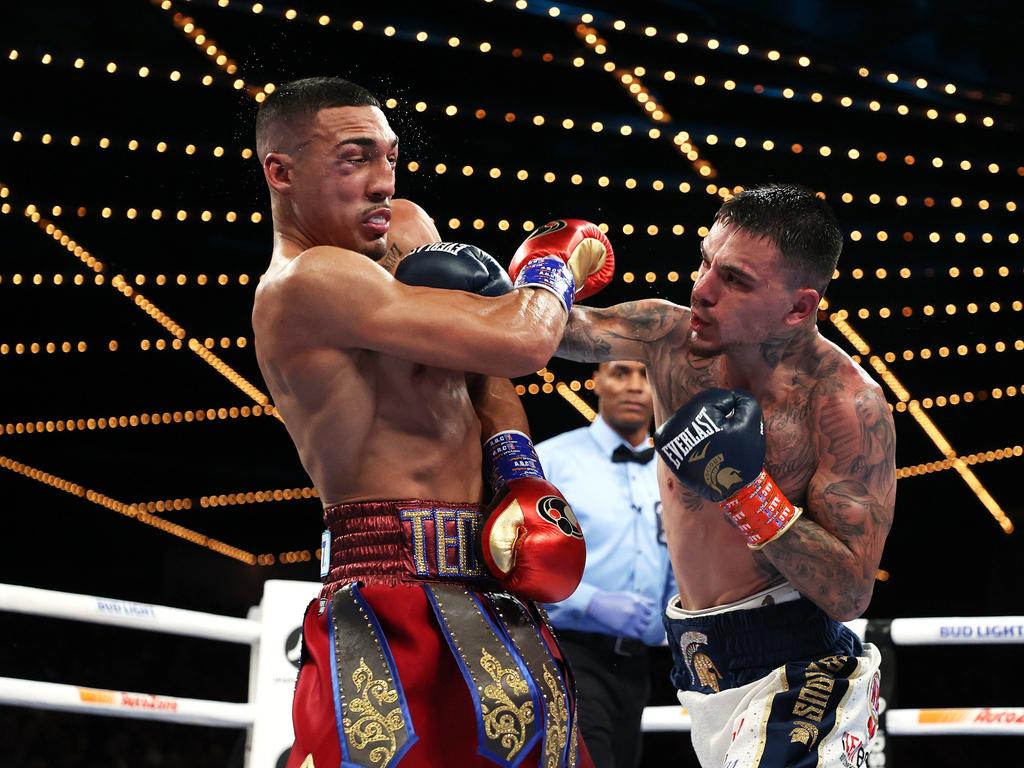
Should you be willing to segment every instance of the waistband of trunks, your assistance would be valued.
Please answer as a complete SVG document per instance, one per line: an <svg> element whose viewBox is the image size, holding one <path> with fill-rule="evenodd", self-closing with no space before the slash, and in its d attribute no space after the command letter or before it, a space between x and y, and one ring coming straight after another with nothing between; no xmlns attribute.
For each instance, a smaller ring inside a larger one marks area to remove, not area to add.
<svg viewBox="0 0 1024 768"><path fill-rule="evenodd" d="M675 663L672 677L678 689L708 692L740 686L763 677L776 668L792 662L819 659L834 655L858 656L864 651L855 633L830 617L811 601L801 596L797 599L754 608L703 613L676 618L682 614L676 599L672 601L666 614L665 624Z"/></svg>
<svg viewBox="0 0 1024 768"><path fill-rule="evenodd" d="M330 533L330 569L323 582L328 585L352 583L395 585L406 583L463 583L476 589L491 590L498 585L487 573L479 557L479 542L482 517L480 505L432 500L406 499L365 501L333 505L324 509L324 522Z"/></svg>
<svg viewBox="0 0 1024 768"><path fill-rule="evenodd" d="M706 609L694 610L683 610L678 595L672 598L666 609L666 613L669 618L678 619L706 616L740 610L745 610L789 602L800 599L802 595L788 582L763 590L745 598L731 603L714 606Z"/></svg>

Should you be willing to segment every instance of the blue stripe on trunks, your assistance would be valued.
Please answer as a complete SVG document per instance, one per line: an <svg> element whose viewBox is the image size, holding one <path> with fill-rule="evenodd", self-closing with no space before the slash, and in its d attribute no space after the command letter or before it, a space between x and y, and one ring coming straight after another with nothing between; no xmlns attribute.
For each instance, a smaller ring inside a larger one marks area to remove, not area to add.
<svg viewBox="0 0 1024 768"><path fill-rule="evenodd" d="M837 655L808 662L787 664L785 671L788 689L774 696L767 724L764 750L757 764L758 768L818 768L818 746L828 738L836 726L838 707L846 695L851 684L849 677L857 671L858 661L855 657Z"/></svg>

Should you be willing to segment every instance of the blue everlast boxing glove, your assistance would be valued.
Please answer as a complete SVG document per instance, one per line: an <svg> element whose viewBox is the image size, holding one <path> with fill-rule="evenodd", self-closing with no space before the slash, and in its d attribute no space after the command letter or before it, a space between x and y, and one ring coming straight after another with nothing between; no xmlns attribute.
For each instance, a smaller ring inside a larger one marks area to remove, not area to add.
<svg viewBox="0 0 1024 768"><path fill-rule="evenodd" d="M685 404L657 430L654 440L656 449L666 465L684 485L708 499L717 502L747 538L748 546L757 549L786 531L803 511L790 503L764 468L766 448L762 410L751 393L740 390L711 389L699 394Z"/></svg>
<svg viewBox="0 0 1024 768"><path fill-rule="evenodd" d="M507 273L493 257L475 246L461 243L439 242L424 245L414 249L401 261L395 271L395 278L404 283L410 285L465 291L483 296L500 296L512 290L512 283Z"/></svg>
<svg viewBox="0 0 1024 768"><path fill-rule="evenodd" d="M633 592L620 592L598 591L592 598L587 608L587 615L605 625L612 634L640 639L651 620L655 609L654 602L648 597Z"/></svg>

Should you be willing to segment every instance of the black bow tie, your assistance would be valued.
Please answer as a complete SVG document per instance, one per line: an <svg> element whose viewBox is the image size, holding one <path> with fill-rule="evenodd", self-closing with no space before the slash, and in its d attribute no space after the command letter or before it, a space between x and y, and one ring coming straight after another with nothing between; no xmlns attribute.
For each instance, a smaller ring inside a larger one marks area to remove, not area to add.
<svg viewBox="0 0 1024 768"><path fill-rule="evenodd" d="M655 450L654 448L649 448L638 451L634 451L624 445L620 444L612 453L612 463L633 462L643 464L647 464L653 459Z"/></svg>

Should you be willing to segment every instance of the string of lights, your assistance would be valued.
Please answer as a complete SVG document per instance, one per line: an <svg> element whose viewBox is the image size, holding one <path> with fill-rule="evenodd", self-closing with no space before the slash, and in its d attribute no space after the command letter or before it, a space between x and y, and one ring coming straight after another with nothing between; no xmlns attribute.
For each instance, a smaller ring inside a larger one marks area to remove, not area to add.
<svg viewBox="0 0 1024 768"><path fill-rule="evenodd" d="M649 24L626 20L598 11L596 15L590 12L585 12L579 16L582 23L643 37L647 39L656 38L681 45L692 45L713 53L744 57L775 63L794 65L801 68L813 68L830 74L842 69L834 65L819 65L805 55L784 54L774 49L758 48L736 40L724 41L718 38L692 35L684 31L667 32ZM893 72L873 74L868 68L860 66L853 70L859 76L888 89L903 82L924 91L929 90L949 96L957 93L962 89L954 83L930 82L921 76L906 76ZM533 1L533 7L545 8L548 16L559 19L562 15L562 9L552 4ZM515 0L507 5L521 11L527 10L531 4L528 0ZM972 88L972 98L994 101L994 98ZM495 0L482 0L489 4Z"/></svg>
<svg viewBox="0 0 1024 768"><path fill-rule="evenodd" d="M215 78L208 74L200 76L190 73L186 74L176 69L164 72L158 72L146 65L125 65L111 60L95 66L90 64L82 57L63 59L58 60L54 55L48 52L30 54L19 49L9 49L6 59L12 62L36 63L46 66L53 65L57 67L67 66L77 70L96 70L116 77L134 75L142 79L159 79L178 84L198 84L205 87L214 86ZM232 87L239 89L245 87L244 81L236 80Z"/></svg>
<svg viewBox="0 0 1024 768"><path fill-rule="evenodd" d="M56 220L65 215L75 215L78 219L90 218L98 215L101 219L108 220L116 216L131 220L172 221L176 223L186 223L197 220L207 223L216 220L231 223L237 222L262 223L265 214L257 210L246 214L232 211L215 213L209 210L189 211L183 209L166 211L162 208L142 209L131 207L121 210L106 206L98 209L80 206L66 208L60 205L55 205L50 208L49 215Z"/></svg>
<svg viewBox="0 0 1024 768"><path fill-rule="evenodd" d="M250 147L234 148L229 149L222 145L197 144L192 142L182 143L173 141L130 138L112 138L106 135L92 135L83 137L80 133L61 134L45 131L38 134L39 143L44 146L54 148L65 145L74 148L84 149L96 147L102 150L124 148L130 152L145 151L153 151L159 154L176 154L180 152L189 157L202 158L221 158L240 157L244 159L251 159L255 153ZM23 143L32 140L23 130L14 130L7 138L13 143Z"/></svg>
<svg viewBox="0 0 1024 768"><path fill-rule="evenodd" d="M896 410L901 410L898 406L902 403L906 405L906 409L946 459L950 460L952 466L993 517L1007 535L1014 531L1013 523L966 463L958 455L944 435L925 412L917 401L912 401L909 393L880 357L871 353L871 348L860 334L856 332L841 313L830 313L829 319L861 357L866 355L870 365L899 400Z"/></svg>
<svg viewBox="0 0 1024 768"><path fill-rule="evenodd" d="M66 146L77 148L122 148L131 152L152 150L160 154L183 152L187 156L197 158L234 158L250 159L255 155L252 148L203 145L147 139L100 136L84 137L78 133L63 135L43 131L38 136L39 144L49 147ZM518 181L542 179L549 183L569 181L574 186L583 185L605 187L623 187L630 190L676 190L687 195L694 187L680 176L667 179L657 178L642 184L632 177L613 179L605 175L587 177L577 172L545 170L509 169L493 166L486 170L486 177L496 180L514 178ZM850 205L865 200L872 205L886 204L901 207L920 204L929 209L947 203L932 196L916 198L903 194L854 193L847 191L829 197ZM956 194L947 200L950 208L976 207L981 211L1017 211L1019 207L1017 200L991 201L985 197L970 201ZM868 157L885 164L891 155L883 151L866 154L853 147L843 153L823 144L815 150L820 156L828 158L845 156L852 160ZM673 142L692 162L703 163L689 134L683 130L673 137ZM954 166L963 171L977 170L995 174L1010 170L994 162L986 163L964 159ZM780 147L771 138L757 142L738 135L732 141L737 148L756 147L768 153ZM724 189L715 184L707 184L703 191L712 196L738 192L742 188ZM413 173L432 168L428 159L407 162L407 169ZM8 137L11 142L20 143L31 140L23 130L14 130ZM461 113L460 108L455 105L434 108L450 118ZM925 165L935 168L946 167L946 161L936 155ZM529 122L538 126L547 124L550 118L537 114ZM905 154L901 160L908 166L918 165L915 155ZM803 144L793 143L787 148L796 155L805 151ZM460 169L465 176L475 175L475 165L467 164ZM704 140L710 145L718 144L721 138L716 134L708 134ZM590 130L598 133L606 129L603 123L596 121L590 124ZM624 125L619 129L622 136L634 135L632 126ZM578 121L566 118L561 123L575 127ZM397 108L399 101L388 99L389 109ZM487 115L486 110L478 109L476 115L479 120ZM448 169L445 163L434 163L432 167ZM1017 175L1024 175L1024 166L1017 166ZM417 102L417 107L428 108L425 102ZM178 211L179 217L186 217L188 212ZM477 163L481 170L482 178L485 165ZM579 121L580 128L586 128L585 122Z"/></svg>
<svg viewBox="0 0 1024 768"><path fill-rule="evenodd" d="M201 212L178 210L174 217L164 215L164 209L154 207L147 212L132 206L120 212L110 207L104 207L99 215L109 221L113 215L122 215L128 220L138 220L169 221L173 223L186 223L190 220L235 222L258 224L263 223L265 214L259 211L247 212L228 211L215 213L206 209ZM688 230L683 223L660 224L652 223L646 225L629 223L617 225L615 231L605 221L599 224L603 231L627 236L644 235L652 237L669 234L680 236ZM456 216L447 219L447 226L453 230L458 230L464 225L478 231L493 228L505 231L517 226L528 232L535 228L536 222L528 219L519 224L502 218L493 223L478 217L464 221ZM984 232L970 237L962 232L956 232L952 236L934 231L927 234L927 243L937 246L950 238L959 244L976 242L988 245L996 243L996 237L990 232ZM913 242L923 237L908 231L903 233L899 240L895 237L890 238L888 231L880 230L875 233L875 238L879 243L898 242ZM1021 237L1017 232L1006 233L1006 243L1015 246L1021 244ZM87 218L93 214L83 205L66 210L74 210L79 218ZM851 241L860 242L865 238L861 230L852 230L847 234ZM65 213L65 206L56 205L51 207L51 214L58 218ZM705 237L709 229L702 225L696 229L697 236ZM544 179L550 183L555 182L556 174L549 172ZM434 171L442 175L447 169L442 163ZM631 180L627 179L626 186L631 188Z"/></svg>
<svg viewBox="0 0 1024 768"><path fill-rule="evenodd" d="M987 451L930 462L904 467L897 469L897 479L921 476L954 468L957 461L968 465L972 465L1019 457L1024 455L1024 447L1017 445L999 449Z"/></svg>
<svg viewBox="0 0 1024 768"><path fill-rule="evenodd" d="M313 487L295 487L297 488L263 490L203 496L199 498L199 504L201 508L212 508L248 504L294 500L301 500L313 498L319 498L319 492Z"/></svg>
<svg viewBox="0 0 1024 768"><path fill-rule="evenodd" d="M11 354L15 355L32 354L52 354L59 353L86 352L89 344L85 341L72 342L68 341L59 342L33 342L24 342L0 343L0 355L6 355Z"/></svg>
<svg viewBox="0 0 1024 768"><path fill-rule="evenodd" d="M253 280L258 280L261 276L244 273L232 276L224 273L214 276L203 273L192 275L180 273L175 276L169 276L162 273L154 275L139 273L125 277L129 282L141 287L150 281L159 286L187 286L190 281L201 286L226 286L234 284L247 285ZM68 284L80 286L86 283L85 275L77 274L66 277L60 273L49 275L37 273L31 275L15 273L6 276L0 273L0 285L8 284L18 286L40 286L51 283L57 286Z"/></svg>
<svg viewBox="0 0 1024 768"><path fill-rule="evenodd" d="M175 339L186 340L188 348L261 406L269 406L269 397L238 373L196 338L186 338L186 330L170 318L148 299L129 284L122 275L115 275L110 282L112 286L168 331ZM90 254L51 222L43 218L34 204L29 204L25 210L25 215L54 239L98 273L105 269L105 265ZM96 274L97 281L103 275Z"/></svg>
<svg viewBox="0 0 1024 768"><path fill-rule="evenodd" d="M0 425L0 435L4 435L122 429L143 426L155 426L184 423L231 420L242 418L269 416L277 416L276 408L272 406L266 407L256 406L236 406L204 409L144 412L125 415L67 419L12 422Z"/></svg>
<svg viewBox="0 0 1024 768"><path fill-rule="evenodd" d="M0 467L28 478L81 498L187 541L240 561L250 565L257 564L257 559L255 555L180 525L152 515L132 504L126 504L111 497L5 456L0 455Z"/></svg>
<svg viewBox="0 0 1024 768"><path fill-rule="evenodd" d="M1000 340L990 344L983 342L973 342L972 345L960 344L955 347L941 346L933 352L931 348L925 347L918 350L908 348L899 353L888 351L882 356L885 361L890 363L895 361L898 357L904 361L909 362L916 359L927 360L934 356L945 358L954 355L964 357L973 354L985 354L990 351L1000 353L1012 349L1016 351L1024 351L1024 340L1017 339L1010 343Z"/></svg>
<svg viewBox="0 0 1024 768"><path fill-rule="evenodd" d="M919 114L917 109L912 109L905 104L885 107L875 99L861 103L849 96L826 97L819 92L812 92L805 97L798 95L793 88L767 88L759 83L741 88L744 92L775 97L779 95L787 99L799 98L812 103L833 103L845 108L856 108L876 112L882 111L903 116ZM422 43L428 41L430 34L422 30L415 32L402 32L390 24L380 27L356 19L345 22L336 22L327 14L300 14L293 9L287 9L283 15L285 21L312 20L315 16L317 25L392 38L415 40ZM194 27L189 34L197 34L191 18L175 13L175 24L184 31L186 26ZM495 48L491 43L484 41L468 46L482 54L490 53ZM930 107L921 111L919 115L933 121L940 118L939 110ZM970 119L961 111L945 116L950 122L965 123ZM990 114L972 121L987 128L997 123ZM727 79L719 83L726 92L738 90L735 81ZM703 75L694 75L691 82L701 87L712 82ZM254 3L249 8L255 16L263 16L264 7L263 3ZM456 36L449 36L446 43L453 48L461 47L463 41ZM709 39L704 43L709 50L716 50L721 46L717 39ZM552 52L545 52L538 58L547 63L553 62L557 59ZM646 37L658 36L657 28L648 25L643 28ZM573 67L580 68L587 64L582 57L575 57L570 61ZM581 16L581 27L592 23L594 18L589 13ZM801 56L796 60L800 67L811 66L809 57ZM227 61L227 55L214 44L206 49L220 55ZM688 43L689 37L684 33L676 33L675 42ZM159 6L170 12L174 6L169 0L164 0ZM514 48L512 54L514 58L523 58L523 48ZM886 78L891 84L899 81L899 76L892 73ZM613 62L605 62L605 71L612 71L616 68ZM258 102L265 98L264 92L258 92L253 96ZM918 77L916 82L926 88L928 81ZM750 48L742 44L736 51L745 50L749 56ZM558 6L550 6L549 11L559 15ZM596 29L587 26L588 34L596 35ZM859 68L865 78L871 74L864 68ZM949 86L956 93L955 85L947 83L947 94ZM661 111L654 107L649 112ZM622 22L618 19L613 26Z"/></svg>
<svg viewBox="0 0 1024 768"><path fill-rule="evenodd" d="M856 310L857 318L862 319L868 319L874 315L881 319L887 319L897 316L908 318L919 312L927 317L938 315L954 316L962 310L969 314L976 314L985 309L992 314L997 314L1002 311L1003 306L1000 302L992 301L986 306L971 302L965 305L959 305L950 303L939 309L929 303L916 310L912 307L906 306L896 312L888 307L883 307L873 310L863 307ZM1020 312L1024 306L1020 300L1014 300L1007 305L1015 312ZM843 309L837 311L842 314L844 320L852 315L852 310Z"/></svg>
<svg viewBox="0 0 1024 768"><path fill-rule="evenodd" d="M647 73L644 67L636 67L631 71L616 66L613 61L607 60L603 68L613 74L616 79L632 97L648 119L656 123L670 124L673 120L664 106L658 102L641 79ZM688 135L683 132L675 136L673 143L678 149L691 163L693 169L702 177L713 178L717 176L717 171L709 161L701 158L698 146ZM599 36L594 28L582 23L575 27L576 35L601 58L607 57L607 41ZM674 79L675 73L666 73L666 80Z"/></svg>
<svg viewBox="0 0 1024 768"><path fill-rule="evenodd" d="M593 13L585 12L580 17L581 24L606 25L617 31L635 32L647 38L660 37L681 45L690 44L699 46L709 51L763 59L764 61L791 63L803 68L815 66L809 57L785 55L774 49L758 49L741 42L735 45L735 52L731 47L724 47L718 39L694 36L684 32L666 33L651 25L632 22L602 14L596 19ZM947 95L956 94L960 89L956 84L948 82L944 84L930 83L923 77L904 76L891 72L884 75L873 75L866 67L858 67L856 71L860 77L877 81L884 85L894 85L901 82L911 83L920 90L933 89ZM285 21L304 21L324 26L331 24L331 17L326 14L312 14L302 13L292 8L281 9L268 9L261 3L253 3L248 8L253 14L269 16L269 11L277 10ZM547 14L553 18L561 16L561 9L555 5L547 5ZM170 0L152 0L154 4L168 11L174 7ZM517 0L513 6L518 10L526 10L529 6L528 0ZM231 5L230 0L218 0L218 7L226 8ZM418 32L416 38L422 42L426 40L427 32ZM834 71L837 67L827 66L823 71ZM977 98L990 98L980 93ZM196 44L201 45L206 41L200 39ZM188 35L194 31L183 29ZM488 4L494 0L483 0ZM207 51L208 55L215 55Z"/></svg>
<svg viewBox="0 0 1024 768"><path fill-rule="evenodd" d="M627 86L644 108L648 117L657 121L671 121L664 109L650 99L649 93L639 78L647 71L642 67L635 67L632 73L616 69L614 62L605 62L604 71L614 72L623 84ZM700 159L695 142L684 131L675 137L674 142L692 163L700 175L713 178L717 173L708 161ZM576 29L586 43L603 55L606 51L606 42L598 39L593 31L582 24ZM267 83L263 91L254 96L260 102L265 94L273 91L274 83ZM443 113L451 117L460 112L455 105L447 105ZM774 148L775 141L767 139L761 142L761 148L768 151ZM322 14L316 20L322 27L330 24L330 17ZM818 148L820 155L827 157L833 152L827 145ZM975 165L967 159L960 162L961 170L969 170ZM591 122L591 129L599 133L605 128L601 122ZM731 196L729 190L717 188L713 191L708 187L710 195L721 191L724 198ZM885 162L888 156L886 152L880 151L873 156L880 162ZM562 120L563 128L571 129L575 123L570 117ZM660 130L654 127L648 133L651 139L661 138ZM860 149L850 149L847 153L852 160L860 157ZM366 25L357 20L352 23L353 31L361 31ZM625 135L632 133L632 125L622 125L619 132ZM293 10L285 12L285 19L293 20L300 15ZM747 145L745 137L736 137L734 142L739 148ZM990 173L999 173L998 163L989 163L987 167ZM384 29L385 37L396 35L395 27L389 26ZM415 38L422 43L428 38L428 33L419 31ZM801 144L791 144L791 151L798 154L804 150ZM941 167L944 163L940 156L932 159L933 167ZM486 116L486 109L478 109L473 112L480 120ZM966 122L966 115L958 112L953 119L957 122ZM781 91L783 98L791 98L795 94L788 88ZM665 71L664 78L668 81L676 79L675 72ZM426 111L427 104L421 101L416 103L416 111ZM458 47L460 40L452 36L447 42L453 47ZM515 114L508 111L505 115L506 122L515 122ZM840 104L847 107L853 103L848 97L841 97ZM908 114L910 110L901 104L897 109L897 114ZM534 116L534 125L544 124L545 116ZM704 77L700 74L693 79L696 85L704 85ZM492 48L487 42L480 44L481 52L486 53ZM903 158L908 165L914 165L915 158L908 154ZM393 108L398 105L394 98L386 100L386 106ZM939 117L935 110L928 110L927 116L931 119ZM810 101L821 101L821 94L812 93ZM995 124L989 116L982 120L985 125ZM583 60L577 57L573 62L574 66L582 66ZM170 10L171 2L165 0L160 6ZM868 106L873 111L881 107L872 101ZM708 136L705 141L714 144L718 137ZM1024 175L1024 165L1017 168L1018 175ZM544 60L549 61L552 55L545 53ZM754 90L763 90L763 86L755 86ZM262 4L255 4L253 8L260 7L262 13Z"/></svg>
<svg viewBox="0 0 1024 768"><path fill-rule="evenodd" d="M939 395L933 398L929 397L913 401L919 403L922 408L929 409L934 407L941 408L947 406L953 406L978 402L983 402L989 399L998 400L1005 396L1009 398L1015 397L1019 392L1024 393L1024 386L1020 389L1013 384L1004 388L995 387L990 390L965 391L964 393L952 393L948 395ZM906 410L907 403L898 403L895 410L902 412Z"/></svg>
<svg viewBox="0 0 1024 768"><path fill-rule="evenodd" d="M90 350L89 342L83 340L76 342L65 341L61 342L0 342L0 355L7 355L73 353L84 353ZM169 341L163 338L156 339L142 339L135 342L142 351L156 350L157 351L184 349L183 340L176 338ZM208 350L218 346L223 349L236 348L246 348L250 342L244 337L231 338L223 337L218 340L208 337L201 342ZM110 339L105 344L93 345L92 349L101 348L113 353L130 347L123 342L115 339Z"/></svg>

